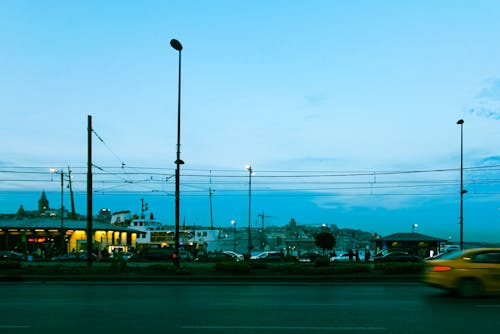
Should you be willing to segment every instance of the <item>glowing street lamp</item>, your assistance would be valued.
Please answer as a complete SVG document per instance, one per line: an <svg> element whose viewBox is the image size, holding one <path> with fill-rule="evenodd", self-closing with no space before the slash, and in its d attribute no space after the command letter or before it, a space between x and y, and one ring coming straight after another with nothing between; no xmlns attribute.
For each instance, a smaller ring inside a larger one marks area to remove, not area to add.
<svg viewBox="0 0 500 334"><path fill-rule="evenodd" d="M175 242L174 265L179 266L179 244L180 204L180 165L185 163L180 159L180 145L181 103L181 57L182 45L177 39L171 39L170 44L173 48L179 52L178 73L178 109L177 132L177 149L176 158L175 165L176 163L175 180Z"/></svg>
<svg viewBox="0 0 500 334"><path fill-rule="evenodd" d="M463 187L463 126L464 122L463 119L457 120L457 124L460 125L461 130L461 134L460 159L460 249L463 250L463 195L468 192Z"/></svg>

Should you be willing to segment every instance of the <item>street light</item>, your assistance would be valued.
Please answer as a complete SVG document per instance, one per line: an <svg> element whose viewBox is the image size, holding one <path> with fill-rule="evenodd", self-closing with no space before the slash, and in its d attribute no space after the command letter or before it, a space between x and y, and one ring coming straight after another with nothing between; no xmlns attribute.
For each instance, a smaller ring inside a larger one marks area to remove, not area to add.
<svg viewBox="0 0 500 334"><path fill-rule="evenodd" d="M461 140L460 167L460 249L463 250L463 195L468 192L463 187L463 126L464 122L463 119L457 120L457 124L460 125L461 131Z"/></svg>
<svg viewBox="0 0 500 334"><path fill-rule="evenodd" d="M253 173L251 165L247 165L246 168L248 170L249 174L249 191L248 196L249 200L248 211L248 259L250 259L251 255L251 251L253 248L252 244L251 231L251 181Z"/></svg>
<svg viewBox="0 0 500 334"><path fill-rule="evenodd" d="M181 104L181 57L182 45L177 39L171 39L170 44L175 50L179 51L178 78L178 111L177 134L177 149L176 158L175 165L176 163L175 180L175 246L174 261L174 265L179 266L179 242L180 198L180 165L185 163L180 159L180 138Z"/></svg>
<svg viewBox="0 0 500 334"><path fill-rule="evenodd" d="M414 233L415 228L419 227L418 226L418 224L412 224L412 233Z"/></svg>
<svg viewBox="0 0 500 334"><path fill-rule="evenodd" d="M234 220L232 220L231 223L233 226L233 251L236 252L236 221Z"/></svg>
<svg viewBox="0 0 500 334"><path fill-rule="evenodd" d="M61 207L60 211L61 227L61 236L62 234L61 241L61 250L65 252L66 252L65 234L64 225L64 208L63 204L64 192L64 171L62 170L58 170L54 168L50 168L50 172L53 173L60 174L61 178L60 177L61 191Z"/></svg>

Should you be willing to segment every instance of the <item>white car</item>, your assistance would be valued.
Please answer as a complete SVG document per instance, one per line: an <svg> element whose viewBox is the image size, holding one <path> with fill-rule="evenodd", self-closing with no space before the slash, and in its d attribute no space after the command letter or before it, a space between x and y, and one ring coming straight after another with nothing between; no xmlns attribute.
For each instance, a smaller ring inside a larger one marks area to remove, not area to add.
<svg viewBox="0 0 500 334"><path fill-rule="evenodd" d="M330 262L349 262L349 254L347 253L343 253L341 254L337 254L339 255L330 258ZM354 256L353 259L354 261Z"/></svg>
<svg viewBox="0 0 500 334"><path fill-rule="evenodd" d="M282 255L280 252L274 251L266 251L254 256L251 256L250 260L255 261L272 262L276 261L281 261L282 259Z"/></svg>
<svg viewBox="0 0 500 334"><path fill-rule="evenodd" d="M240 262L244 260L244 256L241 254L231 251L223 251L223 253L227 254L233 257L234 257L234 259L238 262Z"/></svg>

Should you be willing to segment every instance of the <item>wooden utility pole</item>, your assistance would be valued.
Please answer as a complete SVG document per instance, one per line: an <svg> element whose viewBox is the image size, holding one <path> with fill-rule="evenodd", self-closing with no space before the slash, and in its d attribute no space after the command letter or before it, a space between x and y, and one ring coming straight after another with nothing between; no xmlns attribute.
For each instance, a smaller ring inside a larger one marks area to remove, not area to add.
<svg viewBox="0 0 500 334"><path fill-rule="evenodd" d="M92 175L92 116L88 115L88 153L87 176L87 232L86 230L87 238L87 265L89 268L92 267L92 256L93 236L92 232L93 232L92 220L93 218L92 214L93 210L92 206L93 202Z"/></svg>
<svg viewBox="0 0 500 334"><path fill-rule="evenodd" d="M72 179L71 174L72 172L69 166L68 167L68 178L70 195L71 207L71 218L72 220L76 220L76 213L75 209L74 196L72 188Z"/></svg>

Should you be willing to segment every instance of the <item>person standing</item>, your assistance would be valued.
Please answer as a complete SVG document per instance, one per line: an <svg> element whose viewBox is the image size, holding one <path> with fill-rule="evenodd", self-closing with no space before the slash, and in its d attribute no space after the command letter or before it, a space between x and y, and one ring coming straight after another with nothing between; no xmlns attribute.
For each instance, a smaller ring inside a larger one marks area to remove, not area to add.
<svg viewBox="0 0 500 334"><path fill-rule="evenodd" d="M348 253L349 261L349 262L353 262L353 260L354 254L352 249L349 249Z"/></svg>

